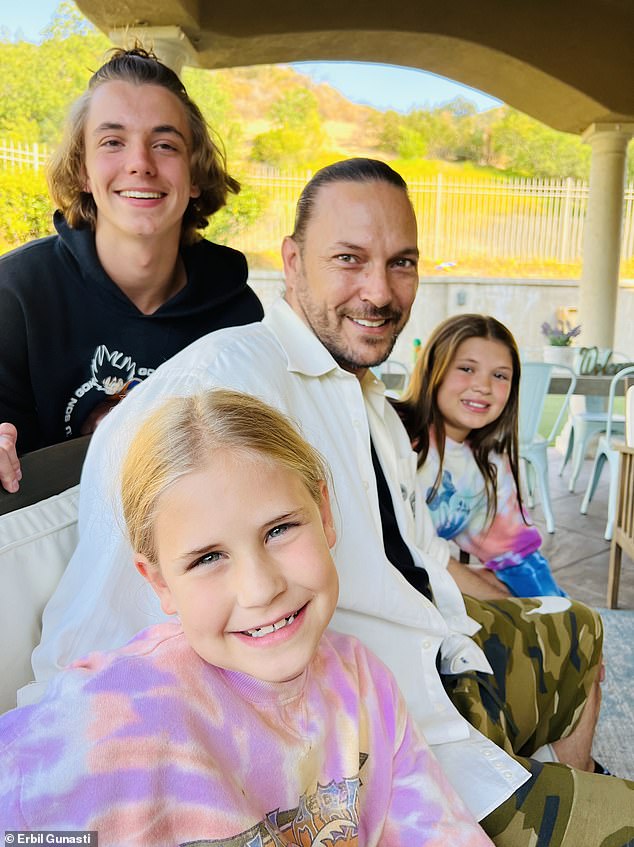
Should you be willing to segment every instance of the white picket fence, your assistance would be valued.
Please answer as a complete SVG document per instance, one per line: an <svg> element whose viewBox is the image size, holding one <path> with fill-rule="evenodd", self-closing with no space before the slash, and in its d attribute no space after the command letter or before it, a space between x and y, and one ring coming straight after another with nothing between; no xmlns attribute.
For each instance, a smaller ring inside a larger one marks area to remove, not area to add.
<svg viewBox="0 0 634 847"><path fill-rule="evenodd" d="M431 178L411 181L409 187L419 226L419 244L422 255L441 263L481 257L562 263L577 262L582 256L583 231L588 194L588 183L571 179L461 179L439 175ZM231 235L231 245L247 252L278 252L282 237L292 232L296 201L302 188L312 175L309 171L280 171L270 168L253 166L242 177L243 184L248 185L259 195L264 212L249 228ZM0 167L14 170L28 168L37 169L45 165L49 153L44 145L26 145L0 140ZM625 191L622 259L634 258L634 184L630 184Z"/></svg>
<svg viewBox="0 0 634 847"><path fill-rule="evenodd" d="M12 170L32 169L36 171L45 166L48 159L49 153L47 146L35 143L29 145L18 142L0 140L0 168Z"/></svg>

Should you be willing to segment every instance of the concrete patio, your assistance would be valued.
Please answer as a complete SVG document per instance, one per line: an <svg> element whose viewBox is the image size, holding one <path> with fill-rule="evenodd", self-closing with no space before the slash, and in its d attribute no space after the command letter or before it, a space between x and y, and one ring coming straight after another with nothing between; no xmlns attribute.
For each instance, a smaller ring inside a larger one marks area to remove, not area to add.
<svg viewBox="0 0 634 847"><path fill-rule="evenodd" d="M568 492L569 466L565 470L563 478L558 475L561 464L561 454L552 447L549 452L550 484L556 527L555 534L549 535L546 531L539 499L531 513L543 536L544 541L542 551L548 559L558 582L571 596L592 606L605 608L607 588L610 543L603 538L607 514L608 468L604 468L602 478L586 515L581 515L579 509L589 476L592 463L586 460L574 494ZM619 594L619 609L634 610L634 563L624 555Z"/></svg>

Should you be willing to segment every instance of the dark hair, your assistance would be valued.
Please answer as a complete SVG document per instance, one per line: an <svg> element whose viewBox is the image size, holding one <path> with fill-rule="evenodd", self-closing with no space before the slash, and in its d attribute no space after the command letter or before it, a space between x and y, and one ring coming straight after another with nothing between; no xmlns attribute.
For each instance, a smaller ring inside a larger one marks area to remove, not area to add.
<svg viewBox="0 0 634 847"><path fill-rule="evenodd" d="M418 358L410 383L400 400L394 402L418 454L418 467L422 466L426 459L432 437L440 456L438 473L426 500L431 503L437 492L442 476L445 445L445 432L443 419L437 404L437 394L460 344L471 338L493 339L504 344L510 352L513 368L509 398L500 416L484 427L472 430L468 437L468 442L484 480L487 500L487 519L493 519L497 510L497 467L488 459L491 451L508 456L520 508L523 513L519 481L518 430L519 386L521 371L519 352L513 335L503 324L491 316L476 314L464 314L450 317L436 327Z"/></svg>
<svg viewBox="0 0 634 847"><path fill-rule="evenodd" d="M364 158L351 158L334 163L318 170L304 188L297 203L294 230L291 237L299 244L303 244L307 227L319 189L325 185L340 182L386 182L407 193L407 186L403 178L387 164L379 160Z"/></svg>
<svg viewBox="0 0 634 847"><path fill-rule="evenodd" d="M154 85L162 87L174 94L184 106L191 135L190 167L192 184L199 186L201 196L191 199L183 217L181 239L183 243L191 243L197 239L196 230L204 228L210 216L225 205L228 192L239 193L240 184L227 173L224 153L219 139L214 141L202 113L188 95L177 74L150 52L137 45L130 50L113 49L109 59L90 78L87 89L74 103L69 113L63 140L52 158L48 171L49 188L54 201L64 215L70 226L77 228L87 225L94 229L97 216L97 209L92 195L84 190L85 145L84 140L85 125L93 93L103 84L112 81L122 81L138 85Z"/></svg>

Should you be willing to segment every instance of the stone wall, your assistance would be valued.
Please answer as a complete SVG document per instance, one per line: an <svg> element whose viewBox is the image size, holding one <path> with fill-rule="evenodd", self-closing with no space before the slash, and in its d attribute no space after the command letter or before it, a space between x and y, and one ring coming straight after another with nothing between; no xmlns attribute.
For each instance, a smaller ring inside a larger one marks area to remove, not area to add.
<svg viewBox="0 0 634 847"><path fill-rule="evenodd" d="M534 358L544 345L544 339L541 333L541 324L545 321L553 323L559 309L577 309L579 300L579 283L575 280L517 279L512 280L483 278L428 277L422 279L409 323L397 345L393 356L410 362L413 337L424 340L435 325L449 315L470 312L479 312L493 315L508 326L515 336L522 351ZM614 344L614 349L622 352L634 361L634 282L630 281L619 288ZM593 346L593 340L584 336L583 329L576 343L583 346Z"/></svg>

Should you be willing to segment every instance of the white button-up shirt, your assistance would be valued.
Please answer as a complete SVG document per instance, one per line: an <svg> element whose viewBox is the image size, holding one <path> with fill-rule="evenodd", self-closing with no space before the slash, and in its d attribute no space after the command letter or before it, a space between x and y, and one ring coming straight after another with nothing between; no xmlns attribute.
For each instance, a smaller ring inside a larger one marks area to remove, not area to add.
<svg viewBox="0 0 634 847"><path fill-rule="evenodd" d="M333 480L332 504L338 539L333 552L340 579L340 601L331 626L358 637L380 656L396 676L414 716L456 788L478 819L488 814L529 777L528 772L470 726L458 713L445 693L434 663L440 648L444 671L469 668L491 671L484 654L469 637L479 626L467 616L460 592L446 570L448 552L445 541L436 537L425 503L415 503L416 460L398 417L385 398L383 384L368 372L362 381L338 367L324 346L284 301L278 301L260 324L222 330L201 338L160 367L151 378L141 384L102 421L91 443L81 480L78 547L44 613L42 642L32 656L37 681L43 681L67 663L92 650L118 647L143 627L163 617L156 596L135 570L123 528L118 483L121 462L130 440L149 412L168 397L222 386L255 395L288 414L329 463ZM371 459L370 435L390 487L399 528L417 564L426 566L438 608L416 591L388 561L384 551L376 481ZM20 702L33 699L26 690Z"/></svg>

